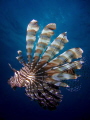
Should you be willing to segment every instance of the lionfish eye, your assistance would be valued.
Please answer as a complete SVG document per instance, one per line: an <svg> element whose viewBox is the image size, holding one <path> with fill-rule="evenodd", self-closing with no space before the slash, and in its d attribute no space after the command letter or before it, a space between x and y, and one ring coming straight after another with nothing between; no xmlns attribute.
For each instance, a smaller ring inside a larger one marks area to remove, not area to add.
<svg viewBox="0 0 90 120"><path fill-rule="evenodd" d="M14 85L13 90L16 90L17 87L15 86Z"/></svg>
<svg viewBox="0 0 90 120"><path fill-rule="evenodd" d="M54 33L55 28L56 30L56 25L55 23L51 23L45 26L40 35L40 36L36 46L35 44L36 42L36 34L39 29L38 23L36 20L32 20L28 25L27 28L26 43L27 57L27 61L29 62L25 62L22 55L22 51L20 50L18 50L18 56L15 58L24 66L19 70L21 71L18 71L11 67L11 66L9 63L10 68L15 72L14 77L11 77L8 83L9 83L14 90L18 87L25 87L25 92L28 97L32 100L37 100L40 105L41 106L46 109L52 110L56 109L56 108L62 100L63 95L61 95L60 87L70 87L70 84L67 84L69 80L76 79L80 76L76 74L76 69L81 69L83 61L81 60L74 61L73 59L78 59L82 57L83 50L80 48L73 48L66 51L62 54L58 55L58 54L64 47L64 46L68 41L67 36L67 32L62 33L59 35L57 37L52 43L50 43L50 39ZM33 51L35 51L34 53L33 55Z"/></svg>

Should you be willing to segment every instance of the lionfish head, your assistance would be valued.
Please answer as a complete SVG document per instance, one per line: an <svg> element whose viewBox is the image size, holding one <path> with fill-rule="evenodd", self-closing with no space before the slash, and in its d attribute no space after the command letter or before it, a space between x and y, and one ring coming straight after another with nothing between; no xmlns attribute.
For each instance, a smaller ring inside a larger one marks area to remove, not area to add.
<svg viewBox="0 0 90 120"><path fill-rule="evenodd" d="M19 71L15 72L14 71L14 76L9 79L8 82L8 83L11 87L12 88L15 90L17 87L21 87L21 85L18 81L18 77Z"/></svg>
<svg viewBox="0 0 90 120"><path fill-rule="evenodd" d="M12 88L16 87L16 83L14 77L11 77L8 81L8 83L11 87Z"/></svg>

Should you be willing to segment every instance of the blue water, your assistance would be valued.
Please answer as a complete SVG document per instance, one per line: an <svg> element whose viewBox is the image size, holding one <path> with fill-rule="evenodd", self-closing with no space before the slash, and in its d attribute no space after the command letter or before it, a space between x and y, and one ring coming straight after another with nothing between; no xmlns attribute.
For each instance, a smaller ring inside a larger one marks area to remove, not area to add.
<svg viewBox="0 0 90 120"><path fill-rule="evenodd" d="M0 0L0 120L90 120L90 76L89 78L90 70L90 4L89 0ZM34 19L38 20L40 27L41 27L39 33L44 26L49 23L54 22L57 24L57 28L55 31L55 38L60 33L67 31L67 35L69 40L69 43L65 46L64 51L71 48L76 47L80 47L84 50L83 59L85 62L81 70L80 69L80 74L82 75L79 79L81 82L81 88L79 91L71 92L65 89L66 88L62 89L62 94L64 95L63 100L57 108L57 110L53 111L44 110L36 103L38 102L30 101L28 98L24 93L24 88L19 88L15 91L13 91L7 83L8 79L12 76L13 76L13 72L9 69L8 63L9 63L15 68L18 70L22 67L21 66L15 58L17 55L17 50L22 50L25 57L25 51L26 53L25 47L26 43L25 39L26 35L26 28L28 24L32 19Z"/></svg>

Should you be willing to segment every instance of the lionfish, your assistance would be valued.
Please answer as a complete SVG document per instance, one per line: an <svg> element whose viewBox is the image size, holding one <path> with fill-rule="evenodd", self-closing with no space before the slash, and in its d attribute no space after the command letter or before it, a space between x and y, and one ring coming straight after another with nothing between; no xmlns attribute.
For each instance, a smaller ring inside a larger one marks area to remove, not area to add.
<svg viewBox="0 0 90 120"><path fill-rule="evenodd" d="M11 86L11 88L21 87L25 87L25 92L28 97L32 100L38 101L39 104L45 109L54 110L59 104L62 101L63 95L61 95L60 87L70 87L65 81L72 79L76 79L80 76L78 75L77 75L75 70L77 69L81 69L83 61L81 59L76 61L73 61L73 59L78 59L82 57L83 50L80 48L73 48L68 50L61 54L59 54L60 50L61 50L65 47L64 46L68 41L67 36L67 32L65 32L59 35L56 39L51 42L50 41L51 36L54 34L54 30L56 29L56 25L55 23L51 23L45 26L41 33L38 41L36 45L35 46L36 40L36 34L39 29L38 22L37 20L33 20L28 24L27 28L26 43L27 59L27 63L23 58L21 49L17 51L18 55L16 58L23 66L19 71L15 69L9 64L10 68L14 71L14 76L9 79L8 82ZM34 50L34 54L33 52Z"/></svg>

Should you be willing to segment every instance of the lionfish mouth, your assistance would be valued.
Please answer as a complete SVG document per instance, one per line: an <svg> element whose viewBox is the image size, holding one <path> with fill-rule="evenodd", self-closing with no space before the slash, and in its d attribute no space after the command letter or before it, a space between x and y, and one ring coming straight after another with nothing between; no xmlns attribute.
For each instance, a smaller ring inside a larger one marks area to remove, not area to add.
<svg viewBox="0 0 90 120"><path fill-rule="evenodd" d="M28 24L27 29L26 42L27 58L28 62L25 62L22 55L22 51L20 50L18 51L18 55L16 58L23 66L19 71L11 67L10 63L9 65L10 67L14 72L14 76L9 79L8 83L10 84L12 88L21 87L25 87L25 91L27 96L33 100L35 100L45 109L53 110L56 109L56 108L62 100L62 96L61 94L60 87L69 87L69 86L65 81L72 79L76 79L80 76L76 74L75 70L77 69L81 69L83 61L82 60L72 61L74 59L78 59L82 57L83 50L80 48L74 48L70 49L59 55L58 54L64 47L64 46L68 41L67 36L67 32L65 32L61 34L50 44L50 40L51 36L55 33L53 32L56 28L56 24L55 23L51 23L45 26L45 27L42 31L38 41L37 44L38 45L35 45L36 39L36 33L39 29L38 22L35 20L33 20ZM33 52L34 50L34 54L33 56Z"/></svg>

